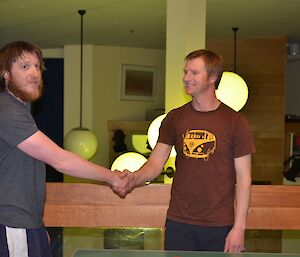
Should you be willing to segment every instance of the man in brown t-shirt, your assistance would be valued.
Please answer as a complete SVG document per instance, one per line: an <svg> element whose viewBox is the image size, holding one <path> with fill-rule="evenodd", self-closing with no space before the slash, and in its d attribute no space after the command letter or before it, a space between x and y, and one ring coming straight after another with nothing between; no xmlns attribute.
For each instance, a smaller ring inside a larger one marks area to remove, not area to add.
<svg viewBox="0 0 300 257"><path fill-rule="evenodd" d="M172 186L170 204L167 215L165 238L165 250L213 251L238 252L244 251L244 237L246 226L246 220L250 198L251 176L251 156L255 149L253 139L248 125L244 117L219 101L216 97L215 91L222 75L222 58L209 50L198 50L186 55L183 80L186 93L192 97L192 101L168 113L160 128L159 139L148 160L142 168L132 174L135 187L160 175L174 145L177 153L176 160L176 170Z"/></svg>

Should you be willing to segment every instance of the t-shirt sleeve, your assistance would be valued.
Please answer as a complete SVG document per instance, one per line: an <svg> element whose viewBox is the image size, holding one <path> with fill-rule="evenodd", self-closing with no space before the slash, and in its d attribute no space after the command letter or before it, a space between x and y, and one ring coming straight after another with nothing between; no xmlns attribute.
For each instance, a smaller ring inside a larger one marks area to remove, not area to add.
<svg viewBox="0 0 300 257"><path fill-rule="evenodd" d="M175 144L174 129L174 110L173 110L169 112L163 120L159 129L159 133L158 142L164 143L172 146L173 145Z"/></svg>
<svg viewBox="0 0 300 257"><path fill-rule="evenodd" d="M252 133L249 125L246 119L243 115L240 115L237 121L233 130L234 146L233 150L234 158L236 158L255 153L256 149L255 150L255 145Z"/></svg>
<svg viewBox="0 0 300 257"><path fill-rule="evenodd" d="M18 109L11 109L1 114L0 131L0 135L3 141L12 147L14 147L38 131L36 124L33 119L29 112L24 111L17 108Z"/></svg>

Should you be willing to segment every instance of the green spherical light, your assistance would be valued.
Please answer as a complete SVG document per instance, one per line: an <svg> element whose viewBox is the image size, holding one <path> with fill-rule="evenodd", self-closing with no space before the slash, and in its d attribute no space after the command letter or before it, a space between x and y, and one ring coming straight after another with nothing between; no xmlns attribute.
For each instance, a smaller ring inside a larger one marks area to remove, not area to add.
<svg viewBox="0 0 300 257"><path fill-rule="evenodd" d="M80 127L78 128L72 129L72 130L68 132L64 140L64 147L65 149L74 153L77 154L83 158L87 160L91 159L95 154L97 150L97 145L98 145L96 136L93 132L85 128Z"/></svg>

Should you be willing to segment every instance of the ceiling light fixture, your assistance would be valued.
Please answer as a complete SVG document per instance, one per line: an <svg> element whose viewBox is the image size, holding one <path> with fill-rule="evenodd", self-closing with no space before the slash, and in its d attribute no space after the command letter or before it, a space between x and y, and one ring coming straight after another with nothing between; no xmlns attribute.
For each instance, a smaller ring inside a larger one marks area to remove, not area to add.
<svg viewBox="0 0 300 257"><path fill-rule="evenodd" d="M146 157L139 153L133 152L126 152L116 158L112 164L111 169L112 171L116 170L120 171L124 171L126 169L130 171L130 172L134 172L139 169L146 163L147 159Z"/></svg>
<svg viewBox="0 0 300 257"><path fill-rule="evenodd" d="M83 81L82 77L83 69L83 15L87 12L84 10L78 10L78 12L81 17L81 33L80 56L80 126L69 131L66 136L64 140L64 148L79 155L85 159L89 160L94 156L97 150L97 139L94 133L90 130L82 126L82 94L83 86L82 88Z"/></svg>
<svg viewBox="0 0 300 257"><path fill-rule="evenodd" d="M148 128L147 134L148 136L148 141L151 148L153 150L158 140L159 136L159 129L163 120L166 116L166 114L162 114L155 118L151 123ZM170 157L173 157L177 155L177 154L175 149L173 145L170 155Z"/></svg>
<svg viewBox="0 0 300 257"><path fill-rule="evenodd" d="M216 93L218 99L236 111L240 111L246 103L248 98L248 88L246 83L243 78L236 73L237 54L236 53L237 48L236 41L236 35L238 28L234 26L232 29L234 33L234 72L224 71Z"/></svg>

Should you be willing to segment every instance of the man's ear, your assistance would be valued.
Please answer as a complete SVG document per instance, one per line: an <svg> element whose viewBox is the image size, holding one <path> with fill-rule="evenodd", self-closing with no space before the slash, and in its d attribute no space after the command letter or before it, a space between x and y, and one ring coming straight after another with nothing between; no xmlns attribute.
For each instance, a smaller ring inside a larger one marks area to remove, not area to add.
<svg viewBox="0 0 300 257"><path fill-rule="evenodd" d="M209 78L209 82L213 83L214 84L215 84L217 80L217 76L214 74L212 74Z"/></svg>
<svg viewBox="0 0 300 257"><path fill-rule="evenodd" d="M4 76L3 74L4 79L8 79L9 77L9 73L8 72L4 72Z"/></svg>

